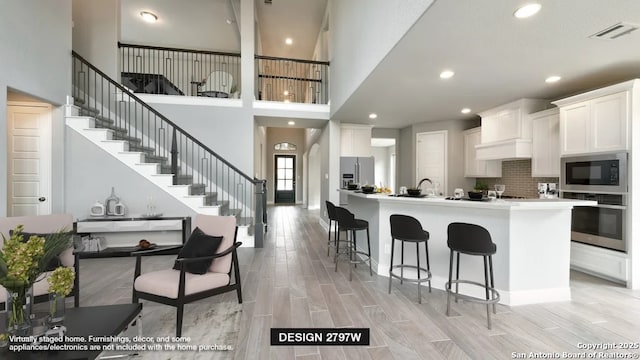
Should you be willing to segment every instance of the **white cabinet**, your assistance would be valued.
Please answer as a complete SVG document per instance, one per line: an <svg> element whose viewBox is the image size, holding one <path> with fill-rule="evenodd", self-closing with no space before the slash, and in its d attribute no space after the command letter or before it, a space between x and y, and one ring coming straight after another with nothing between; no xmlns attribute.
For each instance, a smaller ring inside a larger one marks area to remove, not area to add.
<svg viewBox="0 0 640 360"><path fill-rule="evenodd" d="M588 245L572 241L571 245L570 262L571 268L611 280L622 282L629 280L628 259L627 254L602 248Z"/></svg>
<svg viewBox="0 0 640 360"><path fill-rule="evenodd" d="M349 156L368 157L372 156L371 141L371 126L367 125L347 124L341 124L341 156Z"/></svg>
<svg viewBox="0 0 640 360"><path fill-rule="evenodd" d="M560 177L560 154L559 121L559 110L555 108L528 115L530 116L532 127L532 177Z"/></svg>
<svg viewBox="0 0 640 360"><path fill-rule="evenodd" d="M629 146L628 134L630 113L629 106L630 91L620 91L599 96L593 95L591 99L577 102L571 100L588 97L589 93L556 102L560 107L560 123L561 155L597 153L628 150ZM606 93L606 88L598 90L597 94Z"/></svg>
<svg viewBox="0 0 640 360"><path fill-rule="evenodd" d="M481 128L477 127L463 132L464 140L464 177L501 177L502 164L500 160L477 160L476 151L476 145L480 144L481 140Z"/></svg>
<svg viewBox="0 0 640 360"><path fill-rule="evenodd" d="M526 115L533 112L542 110L548 107L549 102L545 100L533 99L520 99L520 100L497 107L479 114L482 119L482 130L481 143L484 144L515 139L531 139L531 130L530 121Z"/></svg>

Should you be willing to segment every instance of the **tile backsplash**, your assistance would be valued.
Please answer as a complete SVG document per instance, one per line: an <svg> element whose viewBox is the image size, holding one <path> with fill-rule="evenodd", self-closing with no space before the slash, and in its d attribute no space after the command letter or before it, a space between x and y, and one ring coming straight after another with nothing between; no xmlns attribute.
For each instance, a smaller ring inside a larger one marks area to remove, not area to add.
<svg viewBox="0 0 640 360"><path fill-rule="evenodd" d="M531 159L523 160L502 161L502 178L477 178L477 181L482 181L488 184L490 190L493 190L495 184L505 184L506 189L503 195L530 198L538 198L537 185L539 182L550 183L558 183L560 178L554 177L531 177Z"/></svg>

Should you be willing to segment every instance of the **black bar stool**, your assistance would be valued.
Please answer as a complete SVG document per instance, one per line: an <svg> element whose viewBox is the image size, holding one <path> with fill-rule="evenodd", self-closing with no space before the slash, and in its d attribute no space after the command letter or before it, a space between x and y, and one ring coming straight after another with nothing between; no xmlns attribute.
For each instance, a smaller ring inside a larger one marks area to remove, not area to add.
<svg viewBox="0 0 640 360"><path fill-rule="evenodd" d="M390 216L390 221L392 241L391 246L391 258L389 272L389 295L391 291L392 278L400 279L401 284L405 281L418 284L418 302L421 303L421 282L428 282L429 288L429 292L431 292L431 281L432 275L430 271L428 245L429 233L423 229L419 221L411 216L394 214ZM404 246L405 242L416 243L416 253L417 265L408 265L404 263ZM401 263L398 265L393 265L394 255L395 240L401 240ZM424 243L426 255L427 269L420 267L420 259L419 244ZM411 268L417 270L417 278L404 278L404 268ZM395 274L392 270L400 268L400 275ZM427 277L421 277L421 270L425 273Z"/></svg>
<svg viewBox="0 0 640 360"><path fill-rule="evenodd" d="M355 219L355 216L347 209L340 207L335 207L339 231L345 231L346 233L348 245L345 254L348 254L350 264L356 265L359 263L369 262L370 275L372 276L371 253L369 230L369 225L367 221L359 219ZM359 230L366 230L367 236L367 253L357 250L356 233ZM335 260L336 264L335 271L337 271L338 265L338 259L340 255L339 248L336 244L336 253ZM367 257L363 260L357 258L359 254ZM352 279L352 268L350 265L350 282Z"/></svg>
<svg viewBox="0 0 640 360"><path fill-rule="evenodd" d="M329 219L329 224L328 239L327 248L328 246L327 256L330 256L330 250L332 246L337 248L338 244L338 225L336 213L336 208L333 203L329 201L325 201L327 211L327 215ZM332 225L333 223L334 237L333 243L332 245L331 237Z"/></svg>
<svg viewBox="0 0 640 360"><path fill-rule="evenodd" d="M488 328L491 329L490 305L492 305L494 314L496 313L496 308L495 304L500 301L500 296L498 292L494 287L493 267L491 256L496 253L496 246L492 241L490 234L485 228L478 225L457 222L449 224L448 229L448 237L447 244L450 249L449 281L444 285L447 293L447 317L450 313L450 296L453 295L457 301L460 298L473 302L486 304L487 308L487 318ZM483 256L484 262L484 270L485 284L467 280L459 280L460 253L475 256ZM485 299L459 294L458 287L459 283L464 283L484 287L485 291ZM453 257L455 251L457 253L456 264L456 279L452 281L453 263ZM456 284L456 289L455 294L451 289L451 284Z"/></svg>

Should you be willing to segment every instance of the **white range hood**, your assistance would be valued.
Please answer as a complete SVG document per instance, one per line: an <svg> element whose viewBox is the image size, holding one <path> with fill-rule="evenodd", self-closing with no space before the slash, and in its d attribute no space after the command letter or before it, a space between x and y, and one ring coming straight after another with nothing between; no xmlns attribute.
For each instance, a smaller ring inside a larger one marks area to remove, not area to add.
<svg viewBox="0 0 640 360"><path fill-rule="evenodd" d="M528 159L532 158L532 143L531 139L512 139L496 142L476 145L476 155L478 160L505 160Z"/></svg>
<svg viewBox="0 0 640 360"><path fill-rule="evenodd" d="M521 99L510 103L506 104L484 112L479 114L482 118L481 135L481 143L476 146L476 156L478 160L501 160L530 159L532 156L532 124L530 114L542 110L550 106L548 100L530 99Z"/></svg>

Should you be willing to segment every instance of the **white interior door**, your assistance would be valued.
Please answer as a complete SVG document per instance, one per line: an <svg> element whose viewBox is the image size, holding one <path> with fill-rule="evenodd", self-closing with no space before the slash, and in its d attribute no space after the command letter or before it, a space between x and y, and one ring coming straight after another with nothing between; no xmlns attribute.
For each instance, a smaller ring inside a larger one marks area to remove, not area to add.
<svg viewBox="0 0 640 360"><path fill-rule="evenodd" d="M51 214L51 209L50 195L51 191L51 124L52 116L50 105L37 103L23 102L8 102L7 110L8 142L8 169L7 210L9 216L21 216Z"/></svg>
<svg viewBox="0 0 640 360"><path fill-rule="evenodd" d="M447 131L436 131L432 132L416 133L416 186L422 178L429 178L434 184L438 183L438 191L447 195ZM428 187L424 183L423 187Z"/></svg>

